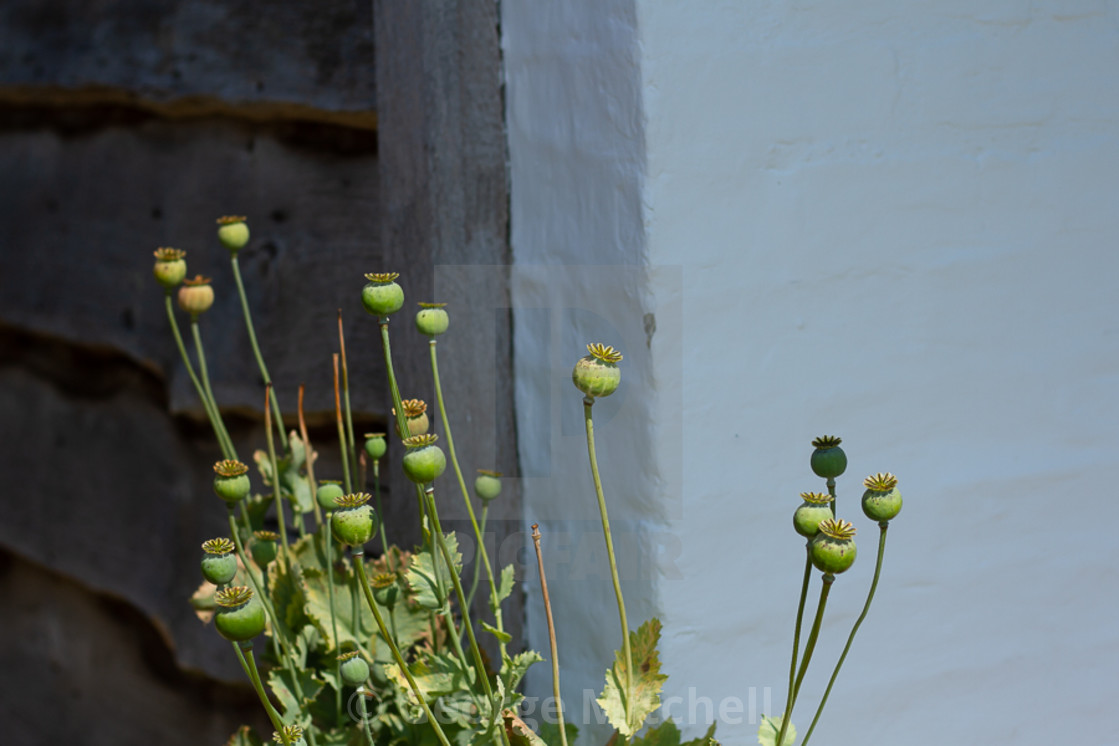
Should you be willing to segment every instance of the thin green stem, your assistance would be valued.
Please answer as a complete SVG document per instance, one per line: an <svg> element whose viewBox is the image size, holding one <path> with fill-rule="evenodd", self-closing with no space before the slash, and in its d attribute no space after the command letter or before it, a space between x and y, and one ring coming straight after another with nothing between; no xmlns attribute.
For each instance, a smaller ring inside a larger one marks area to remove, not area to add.
<svg viewBox="0 0 1119 746"><path fill-rule="evenodd" d="M222 419L209 379L208 370L199 326L196 314L191 316L191 330L197 356L199 372L206 398L214 415L214 422L218 430L217 434L224 454L234 454L226 458L237 458L230 437Z"/></svg>
<svg viewBox="0 0 1119 746"><path fill-rule="evenodd" d="M407 665L399 649L386 626L373 596L363 563L364 551L360 548L355 548L353 553L354 559L354 565L357 572L355 579L360 585L377 624L382 638L386 640L397 664L428 719L442 746L451 746L438 721L428 705L424 696Z"/></svg>
<svg viewBox="0 0 1119 746"><path fill-rule="evenodd" d="M251 640L239 643L241 649L245 654L243 658L253 687L262 703L277 733L282 733L284 723L268 698L263 686L260 675L255 663L255 658L253 654L253 644Z"/></svg>
<svg viewBox="0 0 1119 746"><path fill-rule="evenodd" d="M186 349L175 315L171 296L169 292L165 298L165 305L170 327L181 357L190 378L202 403L207 416L225 458L236 459L236 453L227 450L227 445L224 443L215 413L195 372Z"/></svg>
<svg viewBox="0 0 1119 746"><path fill-rule="evenodd" d="M550 646L553 687L553 693L555 698L561 746L567 746L567 741L562 702L559 676L560 672L554 623L548 591L540 541L541 537L537 524L532 525L532 536L538 561L538 568L540 577L542 593L546 614Z"/></svg>
<svg viewBox="0 0 1119 746"><path fill-rule="evenodd" d="M389 556L389 546L387 539L383 509L382 507L380 477L379 470L379 459L373 461L374 489L374 498L378 519L378 528L382 545L382 552L386 559L386 563L390 563ZM387 565L391 571L391 564Z"/></svg>
<svg viewBox="0 0 1119 746"><path fill-rule="evenodd" d="M406 419L403 409L402 402L394 371L388 327L390 318L386 316L379 319L379 324L381 333L383 353L393 406L397 423L397 434L402 440L408 432Z"/></svg>
<svg viewBox="0 0 1119 746"><path fill-rule="evenodd" d="M810 582L812 566L811 557L811 539L806 544L806 557L802 585L796 617L787 696L785 708L786 718L792 709L794 698L794 687L800 638L805 605Z"/></svg>
<svg viewBox="0 0 1119 746"><path fill-rule="evenodd" d="M263 578L257 578L253 562L246 552L237 529L233 506L229 506L228 511L229 526L236 549L237 554L240 559L255 593L262 603L272 625L273 633L273 642L278 644L281 653L278 657L288 665L291 657L286 638L281 634L276 614L264 583Z"/></svg>
<svg viewBox="0 0 1119 746"><path fill-rule="evenodd" d="M460 605L463 618L463 625L466 630L479 679L488 700L492 701L493 697L492 690L486 671L470 618L469 609L465 607L466 596L454 566L453 559L446 544L437 512L434 499L434 489L430 486L424 491L428 501L429 514L432 518L435 541L449 570L448 574L451 578ZM457 646L457 635L452 635Z"/></svg>
<svg viewBox="0 0 1119 746"><path fill-rule="evenodd" d="M323 515L317 499L317 484L314 474L314 453L309 438L305 420L303 404L305 387L302 383L299 388L297 409L300 434L303 441L307 476L311 493L311 499L317 526L321 527L323 523Z"/></svg>
<svg viewBox="0 0 1119 746"><path fill-rule="evenodd" d="M836 514L836 483L834 478L829 477L826 482L829 494L832 498L829 504L832 513L832 517L835 518Z"/></svg>
<svg viewBox="0 0 1119 746"><path fill-rule="evenodd" d="M822 587L813 624L806 645L794 686L794 694L792 703L784 715L782 721L782 726L775 743L782 744L787 729L791 721L792 711L795 706L800 687L815 648L831 586L836 577L829 573L825 573L822 578Z"/></svg>
<svg viewBox="0 0 1119 746"><path fill-rule="evenodd" d="M266 386L266 398L264 408L267 447L272 471L273 491L274 502L277 515L279 531L284 551L284 562L291 569L291 557L285 522L285 513L282 502L281 493L281 482L270 418L270 413L268 404L271 393L272 386L270 382Z"/></svg>
<svg viewBox="0 0 1119 746"><path fill-rule="evenodd" d="M376 746L374 740L370 723L370 719L367 712L365 701L365 690L363 685L357 688L360 715L363 722L363 726L369 745L370 746Z"/></svg>
<svg viewBox="0 0 1119 746"><path fill-rule="evenodd" d="M341 681L341 660L337 660L340 650L337 621L335 610L334 586L333 540L331 532L330 519L333 513L327 512L325 528L322 529L325 546L328 596L328 601L330 608L332 629L335 648L336 675ZM337 718L340 723L342 717L342 702L341 689L337 688L336 693ZM355 603L354 614L354 620L359 619Z"/></svg>
<svg viewBox="0 0 1119 746"><path fill-rule="evenodd" d="M476 549L474 563L474 573L470 591L468 595L468 605L472 605L474 598L480 579L481 564L479 556L479 550ZM483 503L482 515L480 523L480 530L484 538L485 535L488 515L488 502ZM481 547L481 542L478 546Z"/></svg>
<svg viewBox="0 0 1119 746"><path fill-rule="evenodd" d="M592 410L594 399L588 396L584 398L585 425L592 476L601 517L602 524L623 636L623 650L625 663L626 687L624 702L628 718L633 686L631 670L633 663L628 625L607 510L598 467L594 437Z"/></svg>
<svg viewBox="0 0 1119 746"><path fill-rule="evenodd" d="M802 746L806 745L818 721L842 666L850 649L857 632L867 615L875 594L883 562L888 526L887 520L879 523L880 533L877 558L874 574L867 598L862 611L855 623L848 638L847 642L837 663L828 684L811 724L802 742Z"/></svg>
<svg viewBox="0 0 1119 746"><path fill-rule="evenodd" d="M496 628L504 633L503 620L494 575L485 545L483 535L480 529L457 457L441 386L436 352L437 344L434 338L429 342L430 359L436 396L448 452L467 511L478 547L477 555L481 556L490 589L490 608L494 616ZM502 660L506 655L506 644L499 639L499 647ZM472 602L473 596L465 601L465 603Z"/></svg>
<svg viewBox="0 0 1119 746"><path fill-rule="evenodd" d="M233 648L243 669L250 680L251 681L252 676L243 652L237 642L230 641Z"/></svg>
<svg viewBox="0 0 1119 746"><path fill-rule="evenodd" d="M287 436L284 430L281 412L275 392L271 386L272 380L268 371L260 350L240 272L237 254L233 253L230 258L234 277L252 350L265 385L269 388L269 395L272 408L279 434L282 447L286 451L288 447Z"/></svg>

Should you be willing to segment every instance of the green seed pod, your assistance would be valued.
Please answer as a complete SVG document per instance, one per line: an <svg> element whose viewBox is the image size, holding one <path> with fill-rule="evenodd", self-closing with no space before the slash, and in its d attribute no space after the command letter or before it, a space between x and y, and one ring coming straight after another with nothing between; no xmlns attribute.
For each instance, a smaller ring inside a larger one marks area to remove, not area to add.
<svg viewBox="0 0 1119 746"><path fill-rule="evenodd" d="M390 573L380 573L371 578L371 585L374 597L378 604L391 609L396 603L398 592L397 575Z"/></svg>
<svg viewBox="0 0 1119 746"><path fill-rule="evenodd" d="M231 253L235 254L249 242L250 233L244 216L224 216L217 219L219 240Z"/></svg>
<svg viewBox="0 0 1119 746"><path fill-rule="evenodd" d="M349 685L358 686L364 683L368 678L370 674L370 666L360 655L359 651L355 650L339 656L338 660L342 662L341 667L341 673L344 681Z"/></svg>
<svg viewBox="0 0 1119 746"><path fill-rule="evenodd" d="M324 480L319 483L316 494L317 500L323 510L329 513L337 509L337 504L336 500L344 495L344 491L339 481Z"/></svg>
<svg viewBox="0 0 1119 746"><path fill-rule="evenodd" d="M237 560L233 553L235 548L234 544L229 538L217 538L206 541L201 545L204 553L201 563L202 576L209 582L219 586L230 583L236 575L237 567Z"/></svg>
<svg viewBox="0 0 1119 746"><path fill-rule="evenodd" d="M833 436L822 436L813 440L812 444L815 449L812 453L810 463L812 471L818 476L827 479L833 479L844 473L847 465L847 458L844 452L839 446L841 442L841 438Z"/></svg>
<svg viewBox="0 0 1119 746"><path fill-rule="evenodd" d="M430 422L426 412L427 404L421 399L404 399L401 404L405 416L408 432L403 434L400 433L399 427L394 428L402 438L428 433ZM396 410L392 407L392 413L395 418Z"/></svg>
<svg viewBox="0 0 1119 746"><path fill-rule="evenodd" d="M811 544L811 556L813 565L822 572L836 574L846 571L855 561L857 550L853 538L856 531L850 522L828 518L818 525L819 532Z"/></svg>
<svg viewBox="0 0 1119 746"><path fill-rule="evenodd" d="M902 496L897 487L897 478L890 473L878 473L865 479L864 484L866 490L862 498L862 508L864 513L868 518L880 522L892 520L900 511L902 507Z"/></svg>
<svg viewBox="0 0 1119 746"><path fill-rule="evenodd" d="M179 288L178 299L178 304L182 310L196 317L206 311L214 304L214 292L211 284L211 279L198 274L194 279L183 280L183 285Z"/></svg>
<svg viewBox="0 0 1119 746"><path fill-rule="evenodd" d="M365 435L365 441L364 445L365 451L371 460L376 461L380 460L385 454L387 450L387 444L384 433L371 433Z"/></svg>
<svg viewBox="0 0 1119 746"><path fill-rule="evenodd" d="M224 460L216 463L213 468L216 474L213 486L215 494L231 505L235 504L247 496L251 489L251 482L247 475L248 466L241 462L234 460Z"/></svg>
<svg viewBox="0 0 1119 746"><path fill-rule="evenodd" d="M420 484L431 483L444 472L446 465L446 459L444 453L435 443L439 436L432 434L411 436L403 441L408 450L403 459L403 467L408 478L415 483Z"/></svg>
<svg viewBox="0 0 1119 746"><path fill-rule="evenodd" d="M377 527L377 517L372 507L367 504L372 496L366 493L355 493L341 496L335 500L336 506L331 519L332 532L336 540L349 546L360 547L369 541Z"/></svg>
<svg viewBox="0 0 1119 746"><path fill-rule="evenodd" d="M616 390L620 382L621 372L617 365L622 359L622 355L612 347L596 343L586 345L589 353L577 362L572 374L572 379L576 387L587 396L594 398L608 396Z"/></svg>
<svg viewBox="0 0 1119 746"><path fill-rule="evenodd" d="M214 617L215 627L225 639L237 642L250 640L263 632L265 627L265 610L259 599L255 598L252 590L244 586L233 586L217 591L215 598L218 608Z"/></svg>
<svg viewBox="0 0 1119 746"><path fill-rule="evenodd" d="M498 497L502 486L500 478L503 475L499 472L479 469L474 485L474 489L477 496L485 502L488 502Z"/></svg>
<svg viewBox="0 0 1119 746"><path fill-rule="evenodd" d="M253 532L254 541L250 548L250 552L254 560L259 567L264 568L276 557L278 549L277 542L280 537L278 533L263 530Z"/></svg>
<svg viewBox="0 0 1119 746"><path fill-rule="evenodd" d="M804 502L795 510L793 518L794 528L797 533L807 538L816 536L819 524L824 520L833 518L832 509L832 503L834 499L831 495L824 493L805 492L799 494Z"/></svg>
<svg viewBox="0 0 1119 746"><path fill-rule="evenodd" d="M416 327L420 333L434 338L434 337L447 331L449 324L449 316L445 309L446 303L420 303L421 310L416 315Z"/></svg>
<svg viewBox="0 0 1119 746"><path fill-rule="evenodd" d="M403 306L404 300L403 289L394 281L399 277L399 273L373 273L364 275L369 282L364 286L362 293L362 301L367 312L378 317L384 317L396 312Z"/></svg>
<svg viewBox="0 0 1119 746"><path fill-rule="evenodd" d="M160 285L169 291L177 286L184 280L187 270L185 259L186 252L178 249L162 247L157 249L154 253L156 261L153 268L153 274Z"/></svg>
<svg viewBox="0 0 1119 746"><path fill-rule="evenodd" d="M307 746L303 736L304 730L302 726L295 724L290 724L282 727L281 731L277 732L274 730L272 740L278 744L282 744L285 746Z"/></svg>

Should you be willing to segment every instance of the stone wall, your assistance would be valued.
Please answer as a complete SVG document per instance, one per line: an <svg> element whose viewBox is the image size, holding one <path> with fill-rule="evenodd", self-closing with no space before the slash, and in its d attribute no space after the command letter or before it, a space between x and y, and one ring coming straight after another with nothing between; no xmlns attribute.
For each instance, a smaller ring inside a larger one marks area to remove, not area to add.
<svg viewBox="0 0 1119 746"><path fill-rule="evenodd" d="M496 9L453 2L368 4L335 0L317 4L165 3L143 0L96 4L18 0L0 8L0 471L17 487L0 492L0 580L6 592L0 659L7 673L0 712L19 725L10 744L69 740L80 743L219 743L237 722L259 717L223 640L195 620L185 599L197 585L198 543L222 532L223 514L209 491L209 468L219 454L167 328L162 293L151 277L152 250L166 245L187 249L190 272L213 276L217 300L202 325L216 395L242 456L263 444L261 379L250 351L225 252L214 238L214 218L229 213L248 215L254 238L240 257L260 340L285 413L294 414L298 386L305 383L311 438L323 453L319 476L338 476L331 384L337 310L345 317L356 432L385 428L388 398L375 325L359 306L363 272L399 270L409 301L448 300L454 325L441 354L453 424L492 436L458 439L463 465L514 472L508 303L503 270L485 272L479 288L435 281L441 265L506 265L506 194ZM424 342L414 333L407 307L394 327L394 351L407 395L433 400ZM386 514L394 525L412 524L414 502L394 467L388 469ZM517 496L510 495L491 524L498 536L519 528ZM460 527L461 510L448 502L448 523Z"/></svg>

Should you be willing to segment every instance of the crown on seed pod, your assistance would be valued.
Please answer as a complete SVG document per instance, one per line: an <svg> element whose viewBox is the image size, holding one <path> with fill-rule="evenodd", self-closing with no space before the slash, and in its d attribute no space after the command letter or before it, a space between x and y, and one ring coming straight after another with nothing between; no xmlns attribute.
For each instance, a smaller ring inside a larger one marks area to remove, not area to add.
<svg viewBox="0 0 1119 746"><path fill-rule="evenodd" d="M397 311L403 306L404 298L403 289L394 281L399 277L399 273L390 272L388 273L371 273L364 275L368 282L362 290L362 301L365 308L370 314L380 317L385 317Z"/></svg>
<svg viewBox="0 0 1119 746"><path fill-rule="evenodd" d="M892 473L878 473L866 478L863 483L866 488L861 504L864 513L867 517L880 523L890 521L900 512L902 505L902 496L897 486L899 481Z"/></svg>
<svg viewBox="0 0 1119 746"><path fill-rule="evenodd" d="M835 436L820 436L811 441L814 449L810 459L811 470L818 476L827 479L833 479L844 473L847 465L847 458L843 450L839 447L842 439Z"/></svg>
<svg viewBox="0 0 1119 746"><path fill-rule="evenodd" d="M408 450L403 459L403 467L408 478L413 482L419 484L426 484L434 481L438 476L442 474L446 466L446 459L440 447L435 444L439 437L434 434L421 434L405 438L403 442Z"/></svg>
<svg viewBox="0 0 1119 746"><path fill-rule="evenodd" d="M598 343L587 344L588 355L578 360L572 374L572 379L577 388L591 399L608 396L616 390L620 382L621 372L617 365L623 358L622 354L612 347Z"/></svg>
<svg viewBox="0 0 1119 746"><path fill-rule="evenodd" d="M208 554L217 555L227 554L234 551L235 547L234 543L229 538L221 537L205 541L201 546L204 552Z"/></svg>
<svg viewBox="0 0 1119 746"><path fill-rule="evenodd" d="M217 218L219 241L230 251L235 254L248 243L250 235L245 216L230 215Z"/></svg>
<svg viewBox="0 0 1119 746"><path fill-rule="evenodd" d="M158 282L169 292L181 283L185 277L187 269L185 259L186 251L168 247L162 247L155 250L154 254L156 261L153 268L153 273Z"/></svg>
<svg viewBox="0 0 1119 746"><path fill-rule="evenodd" d="M295 744L300 743L305 730L299 724L290 724L282 727L280 731L273 732L273 741L279 744Z"/></svg>

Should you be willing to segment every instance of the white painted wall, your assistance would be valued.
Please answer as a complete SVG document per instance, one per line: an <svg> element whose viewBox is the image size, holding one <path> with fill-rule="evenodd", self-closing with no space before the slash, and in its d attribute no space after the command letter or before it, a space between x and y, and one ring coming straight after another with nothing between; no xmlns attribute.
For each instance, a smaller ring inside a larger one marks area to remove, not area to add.
<svg viewBox="0 0 1119 746"><path fill-rule="evenodd" d="M879 469L898 473L907 503L893 527L880 590L812 744L1112 743L1119 728L1118 552L1110 523L1119 428L1119 258L1119 21L1116 4L1101 2L776 2L625 0L503 1L511 169L519 419L527 521L543 524L569 715L582 720L582 688L601 689L603 670L620 637L608 575L588 565L601 546L581 429L579 397L567 378L584 341L615 343L625 351L623 391L600 404L608 499L626 548L622 561L632 627L654 612L663 618L666 695L720 702L763 705L766 686L781 709L803 550L789 523L798 492L822 486L806 467L813 435L842 434L852 464L838 486L840 511L860 526L861 561L836 583L816 660L793 718L804 729L870 582L876 530L856 509L860 478ZM537 585L528 583L530 643L548 649ZM723 744L754 743L755 724L719 726ZM704 720L702 704L673 707L676 721ZM540 665L529 683L535 694L550 693L548 671Z"/></svg>

